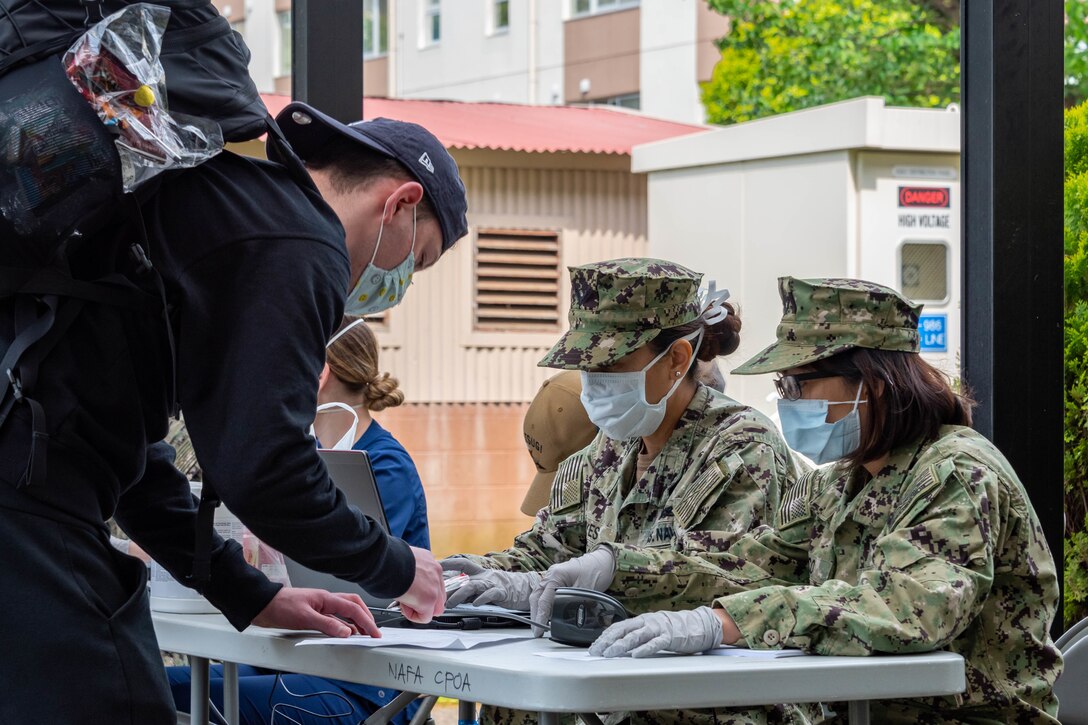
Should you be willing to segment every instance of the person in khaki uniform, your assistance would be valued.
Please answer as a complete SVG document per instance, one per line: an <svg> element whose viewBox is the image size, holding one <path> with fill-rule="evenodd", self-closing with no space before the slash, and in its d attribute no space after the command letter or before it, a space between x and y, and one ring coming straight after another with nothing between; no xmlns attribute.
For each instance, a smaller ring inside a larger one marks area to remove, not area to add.
<svg viewBox="0 0 1088 725"><path fill-rule="evenodd" d="M443 568L469 573L471 580L450 595L448 605L469 601L530 609L535 622L547 623L556 586L576 586L605 591L619 598L632 611L694 607L706 601L708 592L684 586L688 571L713 561L746 531L772 520L781 488L794 481L799 470L773 424L762 414L696 382L693 362L733 352L739 343L740 321L720 291L700 292L701 275L673 263L650 259L622 259L571 268L572 296L569 330L545 357L540 365L581 371L581 400L591 421L602 430L587 447L559 465L547 506L538 511L532 528L517 537L510 549L481 556L464 555L444 560ZM637 713L639 722L728 722L712 712ZM530 714L486 709L483 717L494 722L529 721ZM652 572L658 579L653 587L631 588L625 582L635 572Z"/></svg>
<svg viewBox="0 0 1088 725"><path fill-rule="evenodd" d="M784 310L776 342L734 372L742 374L778 372L779 410L787 443L818 463L836 462L803 476L781 499L774 527L763 526L737 541L727 555L688 580L689 588L716 590L712 608L644 615L608 628L590 649L594 654L645 656L662 649L692 653L724 642L759 649L791 647L825 655L891 654L947 650L965 657L967 689L962 696L873 702L872 720L883 723L1056 723L1057 702L1051 691L1063 662L1048 633L1059 601L1056 569L1037 517L1017 475L995 446L971 428L970 402L919 356L918 318L921 308L888 288L862 281L834 279L803 280L786 277L779 281Z"/></svg>
<svg viewBox="0 0 1088 725"><path fill-rule="evenodd" d="M535 517L538 511L547 505L553 482L560 465L568 457L586 447L597 434L598 429L590 420L580 400L581 384L578 371L564 371L544 381L527 410L523 423L524 440L537 471L519 509L525 514Z"/></svg>

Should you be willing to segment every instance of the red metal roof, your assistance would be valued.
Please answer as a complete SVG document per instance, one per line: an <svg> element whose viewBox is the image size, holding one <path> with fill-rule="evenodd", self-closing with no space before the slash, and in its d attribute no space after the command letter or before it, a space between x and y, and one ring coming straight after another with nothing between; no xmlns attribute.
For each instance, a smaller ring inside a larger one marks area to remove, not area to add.
<svg viewBox="0 0 1088 725"><path fill-rule="evenodd" d="M637 113L606 107L538 106L498 103L375 98L364 98L363 110L365 119L383 117L417 123L429 129L450 149L488 149L542 153L561 152L629 155L633 146L703 131L706 127L646 117ZM290 102L290 97L263 93L262 98L274 116Z"/></svg>

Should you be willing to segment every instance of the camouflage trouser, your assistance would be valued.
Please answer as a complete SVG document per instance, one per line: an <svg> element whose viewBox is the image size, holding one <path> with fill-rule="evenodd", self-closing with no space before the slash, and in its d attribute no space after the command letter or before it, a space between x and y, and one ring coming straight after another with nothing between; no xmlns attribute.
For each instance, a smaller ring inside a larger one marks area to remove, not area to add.
<svg viewBox="0 0 1088 725"><path fill-rule="evenodd" d="M819 722L819 706L766 706L768 707L742 710L729 708L618 713L599 716L608 725L759 725L808 725ZM537 713L485 706L481 709L480 720L481 725L534 725L537 721ZM574 715L562 715L560 722L564 725L574 725L582 721Z"/></svg>
<svg viewBox="0 0 1088 725"><path fill-rule="evenodd" d="M872 722L890 725L954 725L960 723L969 723L973 725L1007 725L1011 723L1042 723L1048 720L1038 718L1037 713L1021 712L982 707L957 707L953 705L943 708L930 706L917 701L901 700L875 700L870 703L870 717ZM848 703L835 703L831 705L837 716L825 721L826 725L848 725Z"/></svg>

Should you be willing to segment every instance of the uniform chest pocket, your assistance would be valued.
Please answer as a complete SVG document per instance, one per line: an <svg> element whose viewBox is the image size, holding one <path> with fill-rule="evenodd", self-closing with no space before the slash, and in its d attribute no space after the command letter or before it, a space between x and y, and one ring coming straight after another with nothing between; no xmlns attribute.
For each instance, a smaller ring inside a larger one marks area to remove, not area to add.
<svg viewBox="0 0 1088 725"><path fill-rule="evenodd" d="M815 553L810 556L810 583L816 587L824 583L830 578L835 565L835 561L827 551L822 553Z"/></svg>

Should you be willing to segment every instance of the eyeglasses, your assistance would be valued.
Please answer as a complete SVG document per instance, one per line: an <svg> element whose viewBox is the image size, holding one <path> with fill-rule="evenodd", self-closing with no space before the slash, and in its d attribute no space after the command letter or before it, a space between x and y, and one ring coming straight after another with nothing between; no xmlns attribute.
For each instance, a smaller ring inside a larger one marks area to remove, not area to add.
<svg viewBox="0 0 1088 725"><path fill-rule="evenodd" d="M776 379L775 384L779 396L783 399L792 401L800 399L802 394L802 383L809 380L840 377L838 374L819 372L812 372L793 375L785 375Z"/></svg>

